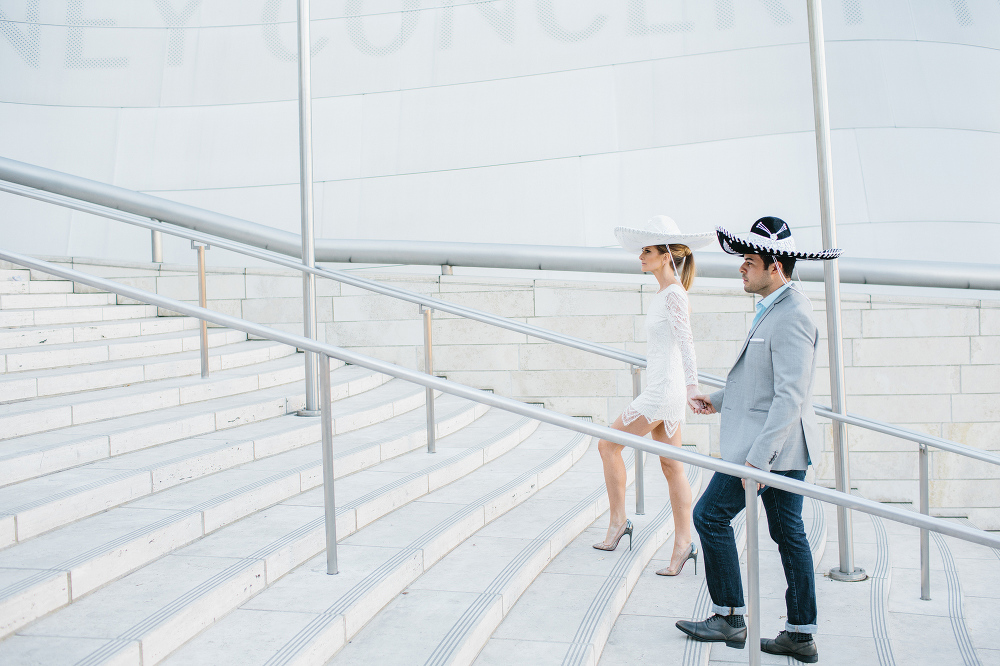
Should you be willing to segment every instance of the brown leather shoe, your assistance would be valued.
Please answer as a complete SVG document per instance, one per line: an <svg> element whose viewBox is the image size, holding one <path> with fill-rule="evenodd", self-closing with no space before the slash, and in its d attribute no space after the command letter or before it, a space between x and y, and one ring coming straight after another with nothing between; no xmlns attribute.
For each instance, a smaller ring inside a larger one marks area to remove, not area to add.
<svg viewBox="0 0 1000 666"><path fill-rule="evenodd" d="M725 642L728 647L744 649L747 635L747 627L731 627L724 616L716 614L706 620L698 622L692 621L677 621L675 626L680 630L695 640L706 642Z"/></svg>
<svg viewBox="0 0 1000 666"><path fill-rule="evenodd" d="M786 631L781 631L775 639L761 639L761 651L776 655L789 656L799 661L807 663L818 663L818 650L814 640L801 642L797 641Z"/></svg>

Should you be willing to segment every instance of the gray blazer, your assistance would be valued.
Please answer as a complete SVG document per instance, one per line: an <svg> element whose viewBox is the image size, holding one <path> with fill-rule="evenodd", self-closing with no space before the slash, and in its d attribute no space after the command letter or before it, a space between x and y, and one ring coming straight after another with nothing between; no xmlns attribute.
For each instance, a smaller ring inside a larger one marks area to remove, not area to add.
<svg viewBox="0 0 1000 666"><path fill-rule="evenodd" d="M721 458L741 465L747 462L760 469L771 471L805 470L810 462L818 462L822 449L822 439L812 404L818 337L818 330L811 317L811 305L808 299L793 287L785 290L766 311L750 332L728 376L725 388L710 395L712 405L721 415Z"/></svg>

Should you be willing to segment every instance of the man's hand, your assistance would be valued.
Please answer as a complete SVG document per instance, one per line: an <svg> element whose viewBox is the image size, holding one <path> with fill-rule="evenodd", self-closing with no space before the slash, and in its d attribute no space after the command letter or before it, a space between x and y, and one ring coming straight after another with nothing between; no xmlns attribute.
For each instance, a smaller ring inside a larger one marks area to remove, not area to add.
<svg viewBox="0 0 1000 666"><path fill-rule="evenodd" d="M758 492L765 487L764 484L757 483L757 490ZM759 469L752 465L748 462L745 462L745 466L755 469ZM743 486L745 490L746 484L746 479L742 479Z"/></svg>
<svg viewBox="0 0 1000 666"><path fill-rule="evenodd" d="M689 386L688 397L688 403L694 413L707 415L717 413L710 399L707 395L697 393L697 391L691 391Z"/></svg>

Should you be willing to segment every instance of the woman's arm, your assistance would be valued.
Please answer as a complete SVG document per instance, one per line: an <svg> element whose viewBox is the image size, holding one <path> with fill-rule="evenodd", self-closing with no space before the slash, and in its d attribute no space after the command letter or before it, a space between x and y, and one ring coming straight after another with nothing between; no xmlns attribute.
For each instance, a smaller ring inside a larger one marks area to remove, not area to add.
<svg viewBox="0 0 1000 666"><path fill-rule="evenodd" d="M687 389L687 398L693 409L697 409L701 404L696 405L692 402L698 393L697 364L690 323L689 305L685 296L675 290L668 290L665 297L667 315L667 319L680 349L685 382Z"/></svg>

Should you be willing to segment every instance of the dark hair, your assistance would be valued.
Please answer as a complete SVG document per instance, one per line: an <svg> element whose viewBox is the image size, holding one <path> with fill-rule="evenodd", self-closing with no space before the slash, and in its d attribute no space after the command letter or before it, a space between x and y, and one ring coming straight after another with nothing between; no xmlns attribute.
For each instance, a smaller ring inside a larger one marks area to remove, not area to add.
<svg viewBox="0 0 1000 666"><path fill-rule="evenodd" d="M776 256L763 254L760 255L764 265L765 270L769 270L769 265L776 263L780 264L782 272L786 278L791 279L796 261L796 257Z"/></svg>
<svg viewBox="0 0 1000 666"><path fill-rule="evenodd" d="M657 245L656 248L662 254L667 254L668 252L672 255L674 263L680 271L680 280L681 284L686 291L690 289L696 274L695 260L691 250L688 246L680 244L670 244L669 249L667 245Z"/></svg>

